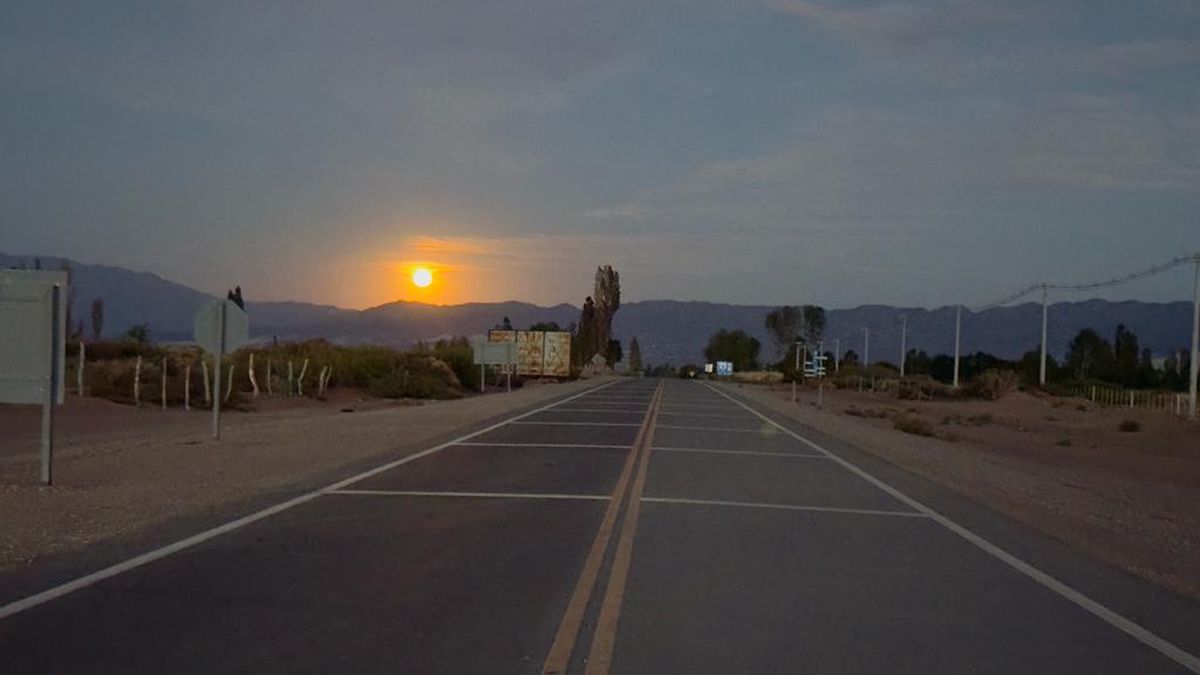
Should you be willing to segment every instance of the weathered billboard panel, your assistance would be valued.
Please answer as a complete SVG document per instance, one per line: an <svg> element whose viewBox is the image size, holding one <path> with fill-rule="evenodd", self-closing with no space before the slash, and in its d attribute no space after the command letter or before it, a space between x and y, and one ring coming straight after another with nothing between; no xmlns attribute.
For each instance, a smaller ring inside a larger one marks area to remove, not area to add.
<svg viewBox="0 0 1200 675"><path fill-rule="evenodd" d="M517 351L516 358L518 374L532 376L568 377L570 373L570 332L490 330L488 336L489 342L515 342Z"/></svg>
<svg viewBox="0 0 1200 675"><path fill-rule="evenodd" d="M570 360L571 337L570 332L559 331L545 333L545 343L544 374L548 376L565 377L570 376Z"/></svg>

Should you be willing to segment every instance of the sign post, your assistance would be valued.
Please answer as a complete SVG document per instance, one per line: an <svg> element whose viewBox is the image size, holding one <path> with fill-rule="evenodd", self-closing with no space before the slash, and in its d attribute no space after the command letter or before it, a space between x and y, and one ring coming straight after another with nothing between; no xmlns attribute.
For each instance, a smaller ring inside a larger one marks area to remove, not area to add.
<svg viewBox="0 0 1200 675"><path fill-rule="evenodd" d="M44 485L52 485L54 406L64 403L65 310L64 291L67 286L67 273L60 270L0 270L0 403L42 404L40 458L41 462L40 479Z"/></svg>
<svg viewBox="0 0 1200 675"><path fill-rule="evenodd" d="M194 340L201 348L214 355L214 373L212 397L212 438L220 439L220 409L221 399L222 359L226 352L236 349L248 340L249 319L245 312L231 300L214 299L202 306L194 316Z"/></svg>

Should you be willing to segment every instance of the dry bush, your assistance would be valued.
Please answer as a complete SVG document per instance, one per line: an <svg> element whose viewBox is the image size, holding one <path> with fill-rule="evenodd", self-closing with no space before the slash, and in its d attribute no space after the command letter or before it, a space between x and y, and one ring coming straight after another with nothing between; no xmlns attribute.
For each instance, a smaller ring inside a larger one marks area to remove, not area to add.
<svg viewBox="0 0 1200 675"><path fill-rule="evenodd" d="M972 382L969 389L973 396L990 400L997 400L1017 390L1019 379L1015 372L1003 370L991 369L984 372Z"/></svg>
<svg viewBox="0 0 1200 675"><path fill-rule="evenodd" d="M865 418L884 418L888 417L888 412L884 410L879 410L872 408L864 408L860 409L856 407L852 406L844 410L844 413L851 416Z"/></svg>
<svg viewBox="0 0 1200 675"><path fill-rule="evenodd" d="M1136 420L1126 419L1121 422L1118 427L1118 430L1122 432L1137 432L1142 430L1142 424Z"/></svg>
<svg viewBox="0 0 1200 675"><path fill-rule="evenodd" d="M921 418L913 415L905 414L896 417L894 421L894 428L900 431L911 434L929 437L935 437L935 432L932 426L928 422Z"/></svg>

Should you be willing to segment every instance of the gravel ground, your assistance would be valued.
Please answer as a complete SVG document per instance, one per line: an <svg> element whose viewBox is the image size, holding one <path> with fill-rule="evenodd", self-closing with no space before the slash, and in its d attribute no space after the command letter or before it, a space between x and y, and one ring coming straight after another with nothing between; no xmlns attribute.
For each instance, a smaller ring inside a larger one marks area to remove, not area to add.
<svg viewBox="0 0 1200 675"><path fill-rule="evenodd" d="M35 564L41 557L81 549L102 540L130 535L174 518L197 515L266 493L287 489L363 460L401 450L420 450L440 435L505 412L578 391L598 383L592 380L560 384L530 384L509 394L488 395L443 402L371 401L345 391L326 403L294 399L263 401L259 412L223 414L222 441L209 438L209 416L201 411L163 410L153 407L134 408L97 400L69 399L58 415L54 488L38 486L39 407L0 405L0 562L0 569Z"/></svg>
<svg viewBox="0 0 1200 675"><path fill-rule="evenodd" d="M741 386L740 391L778 411L941 484L1103 560L1184 595L1200 599L1200 447L1200 426L1165 412L1093 407L1082 400L1015 394L998 401L909 401L878 394L826 390L823 409L815 408L816 392L802 391L799 406L790 402L790 386ZM894 429L895 418L920 419L933 438L905 433ZM1141 431L1124 433L1117 428L1125 419L1140 422Z"/></svg>

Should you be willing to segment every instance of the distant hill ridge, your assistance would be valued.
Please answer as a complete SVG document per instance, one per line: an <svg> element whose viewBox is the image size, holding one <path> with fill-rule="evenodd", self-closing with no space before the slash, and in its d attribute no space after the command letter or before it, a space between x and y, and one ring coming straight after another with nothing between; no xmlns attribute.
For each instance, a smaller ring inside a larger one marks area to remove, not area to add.
<svg viewBox="0 0 1200 675"><path fill-rule="evenodd" d="M556 322L565 327L579 317L579 308L566 303L546 308L526 302L473 303L442 306L400 301L359 311L301 302L247 302L254 337L291 340L321 337L340 343L374 343L401 346L442 337L483 333L507 316L518 329L540 322ZM131 326L146 322L157 340L189 340L193 313L210 295L152 274L115 267L87 264L39 255L44 268L58 268L68 261L73 269L73 298L75 317L83 319L87 330L91 300L102 297L105 304L104 336L123 334ZM709 335L721 328L746 330L763 342L763 358L771 358L773 347L762 324L765 315L775 305L739 305L694 301L653 300L624 303L616 316L613 330L622 341L638 336L646 363L700 362ZM1122 322L1158 357L1190 345L1191 303L1089 300L1051 305L1049 346L1052 354L1064 354L1070 339L1082 328L1093 328L1110 340L1117 324ZM863 327L869 328L871 360L899 361L900 315L908 316L908 347L933 354L953 351L954 308L902 308L880 305L865 305L828 311L827 348L833 349L835 339L841 339L841 349L863 353ZM1040 343L1040 306L1036 302L963 315L963 352L985 351L1004 358L1015 358ZM35 256L0 255L0 267L32 266ZM581 282L580 297L588 294L589 288Z"/></svg>

